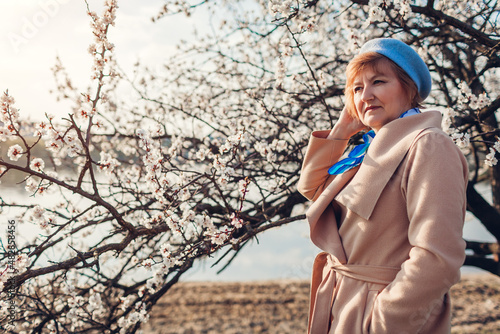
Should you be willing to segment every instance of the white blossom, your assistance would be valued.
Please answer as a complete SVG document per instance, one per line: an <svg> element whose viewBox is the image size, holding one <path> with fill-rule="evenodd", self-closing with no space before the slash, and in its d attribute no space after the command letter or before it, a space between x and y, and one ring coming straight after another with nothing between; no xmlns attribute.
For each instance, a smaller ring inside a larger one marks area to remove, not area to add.
<svg viewBox="0 0 500 334"><path fill-rule="evenodd" d="M275 87L278 88L281 86L285 77L285 66L282 58L278 58L277 60L275 76Z"/></svg>
<svg viewBox="0 0 500 334"><path fill-rule="evenodd" d="M228 141L227 141L222 145L220 146L219 150L220 154L223 154L229 151L232 147L231 143Z"/></svg>
<svg viewBox="0 0 500 334"><path fill-rule="evenodd" d="M174 217L170 216L169 215L166 219L166 223L170 229L171 231L176 232L180 232L180 229L179 220Z"/></svg>
<svg viewBox="0 0 500 334"><path fill-rule="evenodd" d="M243 179L238 182L238 190L242 195L243 197L248 191L248 186L250 182L249 179Z"/></svg>
<svg viewBox="0 0 500 334"><path fill-rule="evenodd" d="M383 21L385 17L385 12L381 7L377 6L371 6L369 12L369 19L367 19L371 22Z"/></svg>
<svg viewBox="0 0 500 334"><path fill-rule="evenodd" d="M269 0L268 5L268 9L270 14L274 16L287 17L290 15L292 8L292 1L290 0Z"/></svg>
<svg viewBox="0 0 500 334"><path fill-rule="evenodd" d="M36 205L31 211L31 220L33 221L37 221L43 219L46 211L40 205Z"/></svg>
<svg viewBox="0 0 500 334"><path fill-rule="evenodd" d="M123 311L125 311L132 303L135 297L134 295L130 295L126 297L120 297L121 304L120 305L120 309Z"/></svg>
<svg viewBox="0 0 500 334"><path fill-rule="evenodd" d="M37 181L33 178L28 178L26 181L25 190L29 193L35 193L38 189L39 182Z"/></svg>
<svg viewBox="0 0 500 334"><path fill-rule="evenodd" d="M43 159L39 158L33 158L30 164L30 168L36 171L43 171L44 167L45 167L45 163L44 163Z"/></svg>
<svg viewBox="0 0 500 334"><path fill-rule="evenodd" d="M7 94L9 93L4 92L1 96L0 101L2 104L3 105L11 105L15 103L15 100L13 96L9 95Z"/></svg>
<svg viewBox="0 0 500 334"><path fill-rule="evenodd" d="M14 161L18 161L22 155L23 153L23 151L20 145L16 144L9 147L7 155L8 155L9 159L13 160Z"/></svg>
<svg viewBox="0 0 500 334"><path fill-rule="evenodd" d="M467 83L461 82L458 87L459 87L461 95L458 97L458 101L459 105L467 105L474 110L479 110L489 105L491 101L485 92L478 95L473 94Z"/></svg>
<svg viewBox="0 0 500 334"><path fill-rule="evenodd" d="M228 231L227 229L223 230L220 230L216 232L213 233L211 237L211 241L216 245L223 245L228 239L229 238Z"/></svg>
<svg viewBox="0 0 500 334"><path fill-rule="evenodd" d="M243 225L243 220L240 218L234 213L232 213L230 218L231 220L231 225L238 229L242 227Z"/></svg>
<svg viewBox="0 0 500 334"><path fill-rule="evenodd" d="M51 129L51 130L47 132L46 138L46 142L45 143L47 148L51 151L55 153L59 152L64 145L64 139L63 134L62 134L57 131L53 129Z"/></svg>
<svg viewBox="0 0 500 334"><path fill-rule="evenodd" d="M487 154L484 163L485 161L485 164L491 167L496 165L498 162L497 158L495 156L496 151L492 148L489 148L490 152L491 153Z"/></svg>
<svg viewBox="0 0 500 334"><path fill-rule="evenodd" d="M203 228L207 229L209 233L211 233L215 231L216 229L212 219L207 214L203 214L203 215L197 217L197 223Z"/></svg>
<svg viewBox="0 0 500 334"><path fill-rule="evenodd" d="M288 146L288 143L284 140L274 139L270 146L270 147L278 152L281 152L286 150Z"/></svg>
<svg viewBox="0 0 500 334"><path fill-rule="evenodd" d="M111 174L115 169L115 168L121 164L118 160L113 157L110 153L104 152L101 151L100 155L101 159L98 163L100 170L102 170L106 171L106 174Z"/></svg>
<svg viewBox="0 0 500 334"><path fill-rule="evenodd" d="M402 16L403 20L407 20L409 17L412 11L411 10L410 1L408 0L393 0L394 4L396 9L399 9L399 14Z"/></svg>
<svg viewBox="0 0 500 334"><path fill-rule="evenodd" d="M205 159L208 155L210 151L209 150L205 148L200 148L196 153L196 158L201 161L205 160Z"/></svg>
<svg viewBox="0 0 500 334"><path fill-rule="evenodd" d="M3 129L0 128L0 142L4 142L7 141L10 135L8 132Z"/></svg>
<svg viewBox="0 0 500 334"><path fill-rule="evenodd" d="M100 309L103 305L101 297L102 296L98 293L92 293L89 298L88 301L88 308L87 308L89 312L93 312Z"/></svg>
<svg viewBox="0 0 500 334"><path fill-rule="evenodd" d="M494 149L498 152L500 153L500 137L494 144Z"/></svg>
<svg viewBox="0 0 500 334"><path fill-rule="evenodd" d="M288 37L287 37L282 40L281 39L280 45L282 50L281 54L285 57L293 55L293 50L290 38Z"/></svg>
<svg viewBox="0 0 500 334"><path fill-rule="evenodd" d="M486 93L482 93L477 96L471 96L471 108L476 109L474 110L479 110L487 106L491 103L491 100L487 97Z"/></svg>
<svg viewBox="0 0 500 334"><path fill-rule="evenodd" d="M152 265L153 267L154 261L151 259L149 258L147 259L142 262L142 266L149 271L153 270L152 269Z"/></svg>
<svg viewBox="0 0 500 334"><path fill-rule="evenodd" d="M452 138L457 146L461 148L466 148L469 146L470 142L470 135L467 133L454 133L453 135L452 133Z"/></svg>
<svg viewBox="0 0 500 334"><path fill-rule="evenodd" d="M321 71L317 71L317 77L319 86L324 87L326 87L327 83L326 76L325 77L325 72L320 70Z"/></svg>
<svg viewBox="0 0 500 334"><path fill-rule="evenodd" d="M349 53L356 53L359 49L364 43L366 38L365 34L360 31L352 29L349 29L347 50L345 50Z"/></svg>
<svg viewBox="0 0 500 334"><path fill-rule="evenodd" d="M14 266L18 274L23 273L29 265L30 263L29 258L26 253L22 253L17 255L15 261Z"/></svg>
<svg viewBox="0 0 500 334"><path fill-rule="evenodd" d="M179 190L178 196L180 201L186 201L190 199L191 198L191 194L188 188L183 188Z"/></svg>

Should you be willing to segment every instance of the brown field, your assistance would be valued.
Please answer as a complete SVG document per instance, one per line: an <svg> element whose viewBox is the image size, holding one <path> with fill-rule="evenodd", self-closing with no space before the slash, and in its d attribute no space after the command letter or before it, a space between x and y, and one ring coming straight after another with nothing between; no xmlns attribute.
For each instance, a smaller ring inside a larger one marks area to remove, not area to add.
<svg viewBox="0 0 500 334"><path fill-rule="evenodd" d="M144 328L144 334L213 334L217 333L234 334L267 333L305 333L307 324L309 281L270 281L268 282L209 282L189 282L176 284L153 309L149 323ZM451 290L454 309L452 324L452 333L500 333L500 278L492 275L467 275Z"/></svg>

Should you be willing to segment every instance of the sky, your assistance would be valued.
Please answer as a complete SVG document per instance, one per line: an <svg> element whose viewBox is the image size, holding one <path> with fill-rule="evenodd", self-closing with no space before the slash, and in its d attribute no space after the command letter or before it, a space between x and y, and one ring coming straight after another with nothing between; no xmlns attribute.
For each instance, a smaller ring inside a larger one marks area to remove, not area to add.
<svg viewBox="0 0 500 334"><path fill-rule="evenodd" d="M56 57L60 57L74 84L83 91L89 85L92 63L92 59L87 50L93 39L90 27L90 19L86 12L85 0L32 0L14 1L0 0L0 90L9 92L16 100L16 106L21 112L21 116L42 117L46 112L58 115L66 115L69 109L67 104L56 102L55 96L48 92L56 87L51 68L55 65ZM182 38L189 38L194 22L202 22L197 15L189 19L182 15L165 18L153 23L151 18L158 13L163 4L163 0L151 0L145 1L123 0L118 2L116 26L111 28L109 38L116 48L115 55L120 66L127 71L138 59L149 64L161 64L163 60L173 53L176 43ZM98 14L102 12L103 0L88 0L90 8Z"/></svg>
<svg viewBox="0 0 500 334"><path fill-rule="evenodd" d="M74 83L83 92L90 82L92 59L87 50L93 39L90 27L90 19L86 13L86 3L82 0L0 0L0 90L7 90L16 100L16 105L22 116L40 120L46 112L61 117L70 111L68 104L57 102L49 92L55 85L51 70L58 55ZM319 251L309 240L307 222L295 222L286 226L266 232L243 249L231 266L219 276L215 273L221 266L211 269L214 259L199 262L196 267L185 275L186 280L256 280L279 279L308 279L314 257ZM116 47L115 56L121 68L127 72L138 59L149 65L161 65L175 50L176 43L181 39L189 39L194 25L207 22L207 18L198 13L189 18L182 16L168 17L153 23L150 18L157 14L164 0L120 0L116 24L110 32L109 37ZM485 233L480 224L466 224L466 235L479 239L485 239ZM102 0L89 0L90 9L100 14L102 10Z"/></svg>

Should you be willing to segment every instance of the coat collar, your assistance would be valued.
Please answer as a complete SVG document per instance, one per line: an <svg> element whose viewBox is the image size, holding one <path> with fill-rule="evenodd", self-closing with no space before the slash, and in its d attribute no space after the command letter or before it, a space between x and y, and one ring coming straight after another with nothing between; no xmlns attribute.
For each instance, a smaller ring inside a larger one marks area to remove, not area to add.
<svg viewBox="0 0 500 334"><path fill-rule="evenodd" d="M440 128L441 118L441 114L437 111L427 111L420 114L395 120L387 124L380 129L368 150L363 162L356 174L345 188L336 195L336 200L366 220L370 218L380 195L388 182L404 158L415 138L424 130L430 128Z"/></svg>

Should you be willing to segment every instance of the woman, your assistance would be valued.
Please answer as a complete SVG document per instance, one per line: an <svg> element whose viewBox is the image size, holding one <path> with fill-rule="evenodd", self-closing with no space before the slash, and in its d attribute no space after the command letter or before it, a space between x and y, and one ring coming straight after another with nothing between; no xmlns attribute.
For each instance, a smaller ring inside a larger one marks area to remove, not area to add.
<svg viewBox="0 0 500 334"><path fill-rule="evenodd" d="M423 61L411 47L395 39L376 39L367 42L347 67L346 107L332 130L313 132L305 157L298 186L300 192L313 202L307 213L311 239L323 252L316 257L313 270L309 324L309 332L313 334L334 333L450 333L450 315L449 288L459 280L459 270L465 258L465 242L461 238L466 206L465 190L468 177L467 164L462 154L449 137L440 129L441 115L436 111L419 112L418 106L430 93L431 81L429 70ZM359 131L371 129L364 137L366 142L353 150L346 159L340 160L350 138Z"/></svg>

